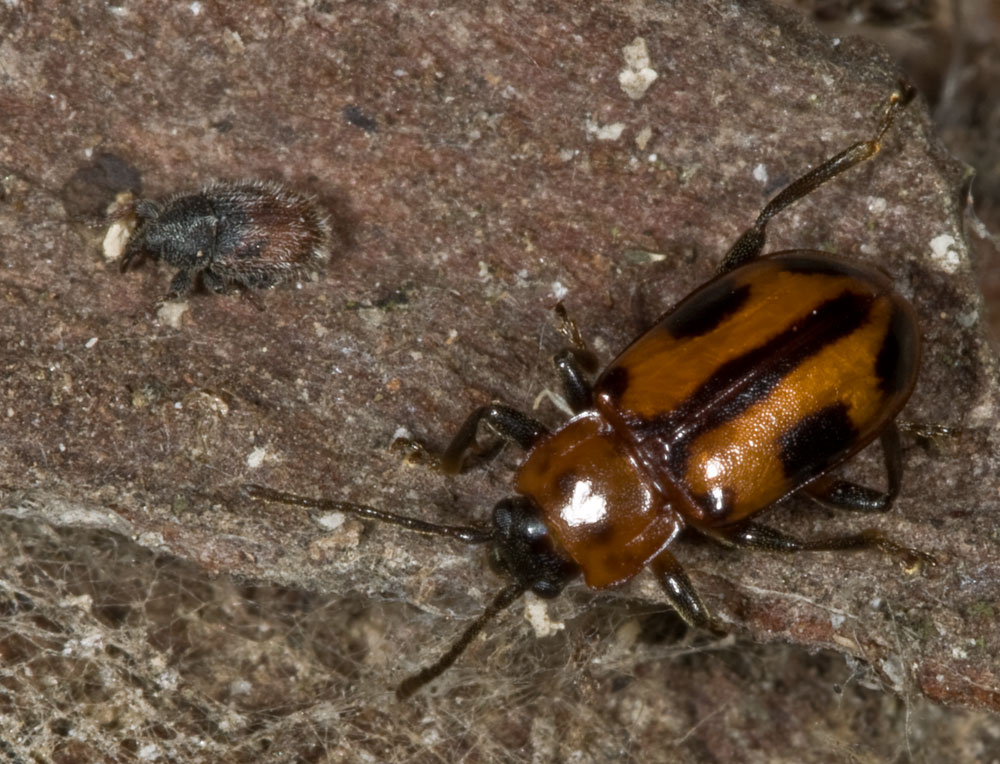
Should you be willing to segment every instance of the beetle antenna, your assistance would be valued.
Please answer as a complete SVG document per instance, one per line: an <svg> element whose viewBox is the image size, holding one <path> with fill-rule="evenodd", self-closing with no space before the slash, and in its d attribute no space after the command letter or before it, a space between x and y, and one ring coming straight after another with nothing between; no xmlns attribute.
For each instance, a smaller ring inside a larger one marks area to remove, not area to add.
<svg viewBox="0 0 1000 764"><path fill-rule="evenodd" d="M520 597L529 586L518 581L502 589L479 617L473 621L452 645L437 661L405 679L397 687L396 696L399 701L406 700L422 687L439 676L450 667L488 623Z"/></svg>
<svg viewBox="0 0 1000 764"><path fill-rule="evenodd" d="M471 544L480 544L492 541L494 537L492 530L468 526L458 526L429 523L420 519L381 510L365 505L350 502L326 499L313 498L280 491L256 484L246 484L241 488L252 498L292 505L304 508L333 512L340 512L399 526L420 533L450 537Z"/></svg>

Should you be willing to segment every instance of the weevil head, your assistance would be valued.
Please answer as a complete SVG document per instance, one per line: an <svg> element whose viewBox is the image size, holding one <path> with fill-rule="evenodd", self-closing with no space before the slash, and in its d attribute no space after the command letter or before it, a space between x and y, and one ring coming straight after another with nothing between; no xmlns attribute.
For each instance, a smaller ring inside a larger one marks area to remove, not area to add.
<svg viewBox="0 0 1000 764"><path fill-rule="evenodd" d="M541 597L549 598L557 596L571 579L580 573L578 566L558 550L552 540L540 512L531 499L526 497L512 497L498 502L493 511L493 545L491 561L495 569L508 575Z"/></svg>

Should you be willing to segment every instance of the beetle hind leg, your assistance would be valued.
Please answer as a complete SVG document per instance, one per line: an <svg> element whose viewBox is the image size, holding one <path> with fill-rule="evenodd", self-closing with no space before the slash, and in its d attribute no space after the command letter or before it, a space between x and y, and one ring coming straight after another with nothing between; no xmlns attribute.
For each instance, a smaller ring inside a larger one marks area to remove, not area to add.
<svg viewBox="0 0 1000 764"><path fill-rule="evenodd" d="M915 90L906 83L901 83L900 88L890 96L878 128L870 140L860 141L823 162L788 185L767 203L752 226L743 233L726 255L718 269L718 273L725 273L760 256L765 244L767 223L782 210L811 193L826 182L855 166L875 156L880 150L884 136L898 114L914 96Z"/></svg>
<svg viewBox="0 0 1000 764"><path fill-rule="evenodd" d="M186 268L182 268L176 273L171 282L165 300L176 300L187 294L191 289L193 285L193 275L190 269Z"/></svg>
<svg viewBox="0 0 1000 764"><path fill-rule="evenodd" d="M803 489L803 492L823 506L834 509L868 512L884 512L890 509L900 491L902 476L902 458L899 431L895 424L891 423L883 431L880 437L885 463L887 478L887 488L884 492L844 480L826 477L821 478Z"/></svg>
<svg viewBox="0 0 1000 764"><path fill-rule="evenodd" d="M895 557L906 570L918 570L923 564L932 565L936 564L935 558L927 553L897 543L877 529L866 529L856 533L806 540L800 539L759 523L749 522L738 526L722 536L721 540L734 546L762 550L788 553L810 551L848 551L868 549L877 549L891 557Z"/></svg>

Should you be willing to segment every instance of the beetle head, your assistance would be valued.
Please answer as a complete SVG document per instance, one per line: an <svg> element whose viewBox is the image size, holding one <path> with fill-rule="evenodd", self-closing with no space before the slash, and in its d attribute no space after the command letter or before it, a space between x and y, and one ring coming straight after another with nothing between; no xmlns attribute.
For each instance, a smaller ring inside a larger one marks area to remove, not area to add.
<svg viewBox="0 0 1000 764"><path fill-rule="evenodd" d="M541 597L549 598L557 596L569 581L579 573L577 565L558 552L549 536L548 531L534 502L526 497L512 497L500 501L493 510L492 526L493 544L491 562L496 570L511 576L519 584Z"/></svg>

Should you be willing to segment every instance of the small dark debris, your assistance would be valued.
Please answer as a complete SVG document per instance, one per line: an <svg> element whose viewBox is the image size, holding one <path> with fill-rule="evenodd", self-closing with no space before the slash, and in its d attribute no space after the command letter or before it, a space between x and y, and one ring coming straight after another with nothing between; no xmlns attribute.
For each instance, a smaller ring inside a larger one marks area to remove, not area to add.
<svg viewBox="0 0 1000 764"><path fill-rule="evenodd" d="M376 119L366 114L358 107L352 104L344 108L343 113L345 118L348 123L363 130L368 133L377 133L378 127Z"/></svg>

